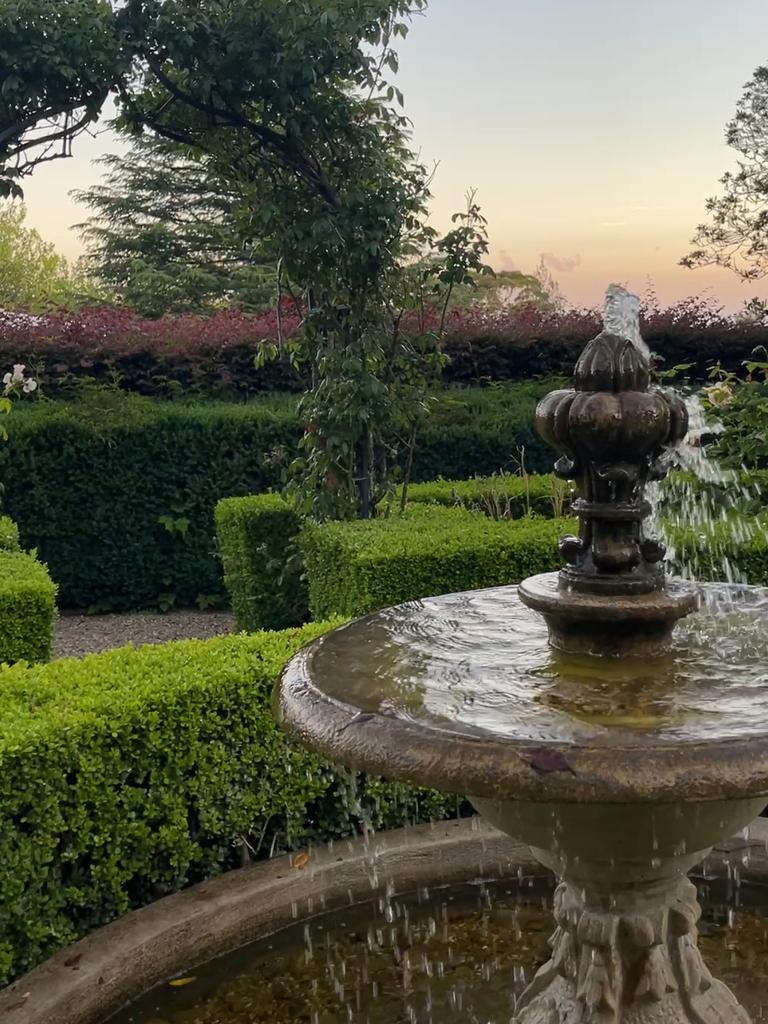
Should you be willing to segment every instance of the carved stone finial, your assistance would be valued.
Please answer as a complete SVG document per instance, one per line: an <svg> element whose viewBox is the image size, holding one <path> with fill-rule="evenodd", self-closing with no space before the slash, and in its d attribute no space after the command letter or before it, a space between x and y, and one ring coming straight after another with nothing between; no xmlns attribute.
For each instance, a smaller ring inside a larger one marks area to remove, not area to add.
<svg viewBox="0 0 768 1024"><path fill-rule="evenodd" d="M553 392L539 403L535 420L540 436L563 454L554 467L557 475L575 481L577 493L574 510L580 521L580 536L563 538L560 548L567 565L562 576L571 588L590 593L643 594L663 587L663 576L658 566L665 552L660 544L646 538L641 525L651 510L643 495L648 481L665 473L659 460L665 448L679 442L687 431L688 418L684 403L673 393L650 387L650 367L639 349L629 340L604 332L587 345L576 366L573 389Z"/></svg>

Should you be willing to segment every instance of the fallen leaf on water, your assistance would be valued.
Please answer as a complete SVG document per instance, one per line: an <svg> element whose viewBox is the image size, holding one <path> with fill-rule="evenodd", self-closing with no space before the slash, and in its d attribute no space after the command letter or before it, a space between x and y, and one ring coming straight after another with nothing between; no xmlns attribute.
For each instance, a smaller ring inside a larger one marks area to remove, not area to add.
<svg viewBox="0 0 768 1024"><path fill-rule="evenodd" d="M562 753L548 748L536 748L521 753L520 757L536 771L542 774L565 772L575 773L568 761Z"/></svg>
<svg viewBox="0 0 768 1024"><path fill-rule="evenodd" d="M188 985L196 980L195 976L173 979L168 984L173 987L180 987Z"/></svg>
<svg viewBox="0 0 768 1024"><path fill-rule="evenodd" d="M301 853L294 858L293 862L293 866L298 869L303 869L309 862L311 856L307 853Z"/></svg>

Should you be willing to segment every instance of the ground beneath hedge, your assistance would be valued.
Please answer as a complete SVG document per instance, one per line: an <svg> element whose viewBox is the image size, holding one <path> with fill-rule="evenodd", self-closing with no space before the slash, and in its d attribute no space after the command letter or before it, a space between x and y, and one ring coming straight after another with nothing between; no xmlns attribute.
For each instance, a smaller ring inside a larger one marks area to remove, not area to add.
<svg viewBox="0 0 768 1024"><path fill-rule="evenodd" d="M232 613L219 611L176 610L164 614L145 612L99 615L83 615L62 613L57 623L54 650L54 657L78 657L130 644L137 645L193 638L203 639L232 632L236 629Z"/></svg>

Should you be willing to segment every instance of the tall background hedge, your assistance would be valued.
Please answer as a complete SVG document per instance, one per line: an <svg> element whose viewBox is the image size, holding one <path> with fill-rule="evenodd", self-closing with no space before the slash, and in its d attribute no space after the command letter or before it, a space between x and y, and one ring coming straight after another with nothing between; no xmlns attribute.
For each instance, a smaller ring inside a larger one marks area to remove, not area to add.
<svg viewBox="0 0 768 1024"><path fill-rule="evenodd" d="M0 448L0 477L5 483L4 510L18 523L23 547L36 548L58 585L60 606L98 610L202 604L225 599L215 541L214 509L219 498L259 493L281 486L301 435L294 396L276 396L247 403L167 402L103 391L85 401L20 403L9 421L10 441ZM415 466L415 480L431 480L441 476L459 478L517 468L521 459L530 471L550 468L551 454L532 432L532 415L537 399L552 386L551 380L509 387L444 391L431 422L419 440Z"/></svg>

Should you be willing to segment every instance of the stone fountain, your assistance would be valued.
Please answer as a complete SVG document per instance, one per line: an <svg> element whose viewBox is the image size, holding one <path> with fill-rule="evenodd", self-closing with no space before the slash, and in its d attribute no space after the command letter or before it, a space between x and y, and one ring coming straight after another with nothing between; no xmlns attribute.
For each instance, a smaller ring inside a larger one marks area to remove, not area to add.
<svg viewBox="0 0 768 1024"><path fill-rule="evenodd" d="M764 807L768 790L768 697L761 686L763 650L749 628L755 609L733 616L698 608L703 590L672 582L663 575L663 547L644 533L646 482L664 474L665 452L685 436L688 415L678 395L651 386L648 355L639 337L635 298L615 287L608 294L605 330L586 346L576 368L573 389L549 394L537 409L537 429L560 453L556 473L575 482L579 535L561 540L564 569L510 587L428 599L370 615L322 637L289 664L275 697L283 725L324 756L372 773L468 795L480 813L504 832L528 843L535 857L558 876L550 960L541 968L516 1006L514 1024L748 1024L748 1016L725 986L711 976L697 948L698 894L686 876L714 844L745 827Z"/></svg>

